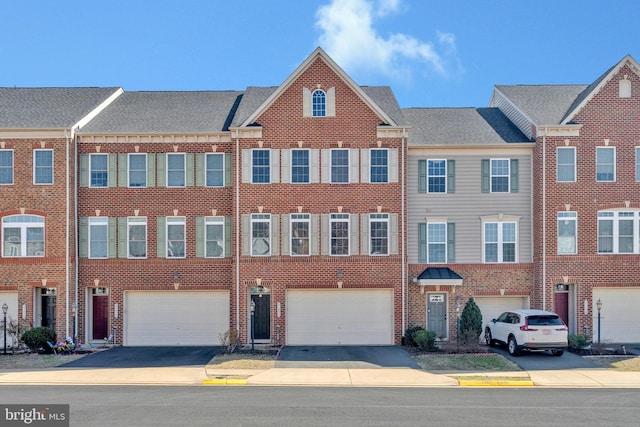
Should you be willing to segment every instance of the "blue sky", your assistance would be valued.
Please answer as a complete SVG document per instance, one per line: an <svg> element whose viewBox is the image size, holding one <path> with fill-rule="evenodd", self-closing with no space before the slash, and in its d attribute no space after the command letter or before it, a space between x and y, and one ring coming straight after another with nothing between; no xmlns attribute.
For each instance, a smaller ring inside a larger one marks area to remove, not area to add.
<svg viewBox="0 0 640 427"><path fill-rule="evenodd" d="M640 61L640 32L637 25L640 3L634 0L294 0L57 0L5 1L0 8L0 87L82 86L122 86L126 91L149 90L242 90L249 86L278 86L318 46L322 46L359 85L390 85L402 107L446 107L487 106L495 84L589 84L628 53Z"/></svg>

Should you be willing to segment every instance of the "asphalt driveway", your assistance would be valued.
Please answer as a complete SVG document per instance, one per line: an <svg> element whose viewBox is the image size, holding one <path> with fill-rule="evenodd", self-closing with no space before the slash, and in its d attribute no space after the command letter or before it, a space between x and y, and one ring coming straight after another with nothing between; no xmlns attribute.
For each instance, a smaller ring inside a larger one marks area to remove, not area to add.
<svg viewBox="0 0 640 427"><path fill-rule="evenodd" d="M285 346L280 351L278 359L275 363L275 368L341 368L345 369L366 368L409 368L420 369L418 365L402 347L398 346Z"/></svg>
<svg viewBox="0 0 640 427"><path fill-rule="evenodd" d="M220 346L188 346L184 347L115 347L111 349L94 353L60 366L62 367L113 368L161 367L206 365L212 358L222 350Z"/></svg>
<svg viewBox="0 0 640 427"><path fill-rule="evenodd" d="M600 368L602 367L589 360L573 353L567 351L560 357L553 356L549 351L537 351L531 352L523 351L519 357L514 357L508 354L507 347L497 346L489 348L489 350L503 356L519 366L523 370L527 371L542 370L562 370L579 369Z"/></svg>

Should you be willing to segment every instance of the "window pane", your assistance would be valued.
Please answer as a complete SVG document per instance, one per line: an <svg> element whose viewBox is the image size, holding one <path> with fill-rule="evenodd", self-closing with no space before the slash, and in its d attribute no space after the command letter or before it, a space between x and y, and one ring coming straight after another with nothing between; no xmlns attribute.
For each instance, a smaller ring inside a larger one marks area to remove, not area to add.
<svg viewBox="0 0 640 427"><path fill-rule="evenodd" d="M441 263L446 262L446 224L442 223L429 223L427 227L428 251L428 262L435 263Z"/></svg>
<svg viewBox="0 0 640 427"><path fill-rule="evenodd" d="M326 98L325 93L321 90L315 90L312 95L312 115L315 117L322 117L326 116Z"/></svg>
<svg viewBox="0 0 640 427"><path fill-rule="evenodd" d="M224 250L224 244L223 231L224 227L222 222L216 224L212 223L207 223L205 228L206 238L206 257L222 257Z"/></svg>
<svg viewBox="0 0 640 427"><path fill-rule="evenodd" d="M253 150L252 155L252 161L253 169L252 171L253 183L270 183L270 150Z"/></svg>
<svg viewBox="0 0 640 427"><path fill-rule="evenodd" d="M597 164L596 168L596 177L597 181L614 181L615 166L614 161L614 148L610 147L605 148L601 147L596 149L596 160Z"/></svg>
<svg viewBox="0 0 640 427"><path fill-rule="evenodd" d="M9 150L0 150L0 184L13 184L13 151Z"/></svg>
<svg viewBox="0 0 640 427"><path fill-rule="evenodd" d="M224 185L224 154L206 154L206 186L211 187L220 187Z"/></svg>
<svg viewBox="0 0 640 427"><path fill-rule="evenodd" d="M634 224L633 220L619 220L619 230L618 252L623 253L633 253L634 251L633 232L634 234Z"/></svg>
<svg viewBox="0 0 640 427"><path fill-rule="evenodd" d="M21 255L21 228L3 228L3 241L4 249L3 253L5 257L16 257Z"/></svg>
<svg viewBox="0 0 640 427"><path fill-rule="evenodd" d="M146 251L146 223L136 223L130 220L129 227L129 257L136 258L143 258L147 256Z"/></svg>
<svg viewBox="0 0 640 427"><path fill-rule="evenodd" d="M129 154L129 187L146 187L146 179L147 175L146 170L146 154Z"/></svg>
<svg viewBox="0 0 640 427"><path fill-rule="evenodd" d="M558 254L576 254L576 225L575 214L561 212L558 215ZM570 217L563 217L564 214L573 216Z"/></svg>
<svg viewBox="0 0 640 427"><path fill-rule="evenodd" d="M252 219L252 255L257 256L268 256L270 253L270 215L254 215Z"/></svg>
<svg viewBox="0 0 640 427"><path fill-rule="evenodd" d="M388 222L387 220L388 216L386 215L376 218L377 215L372 215L370 218L371 253L373 255L388 255Z"/></svg>
<svg viewBox="0 0 640 427"><path fill-rule="evenodd" d="M388 150L382 150L372 149L370 153L371 157L371 162L370 181L373 183L384 183L388 182Z"/></svg>
<svg viewBox="0 0 640 427"><path fill-rule="evenodd" d="M571 182L575 181L575 150L572 148L557 148L557 180L561 182Z"/></svg>
<svg viewBox="0 0 640 427"><path fill-rule="evenodd" d="M167 154L167 186L172 187L185 187L185 154Z"/></svg>
<svg viewBox="0 0 640 427"><path fill-rule="evenodd" d="M598 220L598 253L613 253L613 220Z"/></svg>
<svg viewBox="0 0 640 427"><path fill-rule="evenodd" d="M35 184L51 184L53 181L53 150L36 150L34 157L35 164L34 173L35 174L34 179Z"/></svg>
<svg viewBox="0 0 640 427"><path fill-rule="evenodd" d="M167 245L167 257L185 257L185 243L184 224L167 224L167 234L168 238Z"/></svg>
<svg viewBox="0 0 640 427"><path fill-rule="evenodd" d="M305 216L305 219L298 219L294 217L292 218L291 227L291 255L309 255L309 224L308 216Z"/></svg>
<svg viewBox="0 0 640 427"><path fill-rule="evenodd" d="M508 159L500 159L496 160L491 160L491 192L509 192L509 180L510 172L509 168L510 162Z"/></svg>
<svg viewBox="0 0 640 427"><path fill-rule="evenodd" d="M108 254L108 226L103 223L99 224L89 224L89 258L107 258Z"/></svg>
<svg viewBox="0 0 640 427"><path fill-rule="evenodd" d="M433 193L446 193L446 160L428 160L428 192Z"/></svg>
<svg viewBox="0 0 640 427"><path fill-rule="evenodd" d="M497 262L498 260L498 244L496 243L488 243L486 244L485 245L485 262Z"/></svg>
<svg viewBox="0 0 640 427"><path fill-rule="evenodd" d="M108 187L108 155L104 154L91 154L90 157L90 187Z"/></svg>
<svg viewBox="0 0 640 427"><path fill-rule="evenodd" d="M331 150L331 183L349 183L349 150Z"/></svg>
<svg viewBox="0 0 640 427"><path fill-rule="evenodd" d="M339 215L340 219L332 220L331 225L331 255L349 255L349 227L348 216L346 217Z"/></svg>
<svg viewBox="0 0 640 427"><path fill-rule="evenodd" d="M291 183L309 183L309 150L292 150L291 153Z"/></svg>

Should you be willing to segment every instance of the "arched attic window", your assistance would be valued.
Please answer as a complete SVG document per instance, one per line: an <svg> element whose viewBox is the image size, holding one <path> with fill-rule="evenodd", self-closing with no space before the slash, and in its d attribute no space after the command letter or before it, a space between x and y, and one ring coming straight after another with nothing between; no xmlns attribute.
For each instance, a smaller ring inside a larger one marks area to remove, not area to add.
<svg viewBox="0 0 640 427"><path fill-rule="evenodd" d="M313 90L313 92L307 88L303 88L303 117L335 117L335 88L332 87L325 90L318 88Z"/></svg>

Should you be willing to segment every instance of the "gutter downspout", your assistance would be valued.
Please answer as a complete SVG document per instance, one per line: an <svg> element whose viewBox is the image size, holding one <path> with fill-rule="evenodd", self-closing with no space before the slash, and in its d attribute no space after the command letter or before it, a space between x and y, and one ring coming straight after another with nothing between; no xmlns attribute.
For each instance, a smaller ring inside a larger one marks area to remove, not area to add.
<svg viewBox="0 0 640 427"><path fill-rule="evenodd" d="M241 224L239 204L240 198L240 169L239 130L235 128L235 137L236 141L235 148L235 201L236 205L235 212L236 249L235 253L236 275L236 331L239 337L240 333L240 253L241 237L240 228Z"/></svg>
<svg viewBox="0 0 640 427"><path fill-rule="evenodd" d="M542 207L542 232L543 234L542 243L542 309L546 310L546 243L547 238L546 233L546 166L546 136L549 129L545 126L543 136L543 145L542 149L543 159L543 172Z"/></svg>
<svg viewBox="0 0 640 427"><path fill-rule="evenodd" d="M407 315L406 311L407 299L407 279L406 274L407 267L405 257L406 236L405 231L406 226L405 207L405 171L406 167L405 162L405 152L406 132L406 128L403 128L401 142L401 180L402 178L401 187L401 205L402 213L401 238L402 274L401 272L402 280L402 334L403 338L407 327L406 317Z"/></svg>
<svg viewBox="0 0 640 427"><path fill-rule="evenodd" d="M79 235L78 212L78 172L77 168L78 162L78 138L74 131L73 137L74 145L74 210L74 245L75 249L74 253L75 261L75 310L74 333L74 341L77 345L79 318L78 320L79 308L79 262L78 264L79 256Z"/></svg>
<svg viewBox="0 0 640 427"><path fill-rule="evenodd" d="M64 132L66 153L65 158L66 165L65 166L66 177L65 190L65 234L66 238L65 249L65 337L70 337L70 332L69 328L70 318L69 306L70 298L70 292L69 288L70 282L70 230L70 175L70 161L69 157L70 151L69 145L71 136L65 128Z"/></svg>

